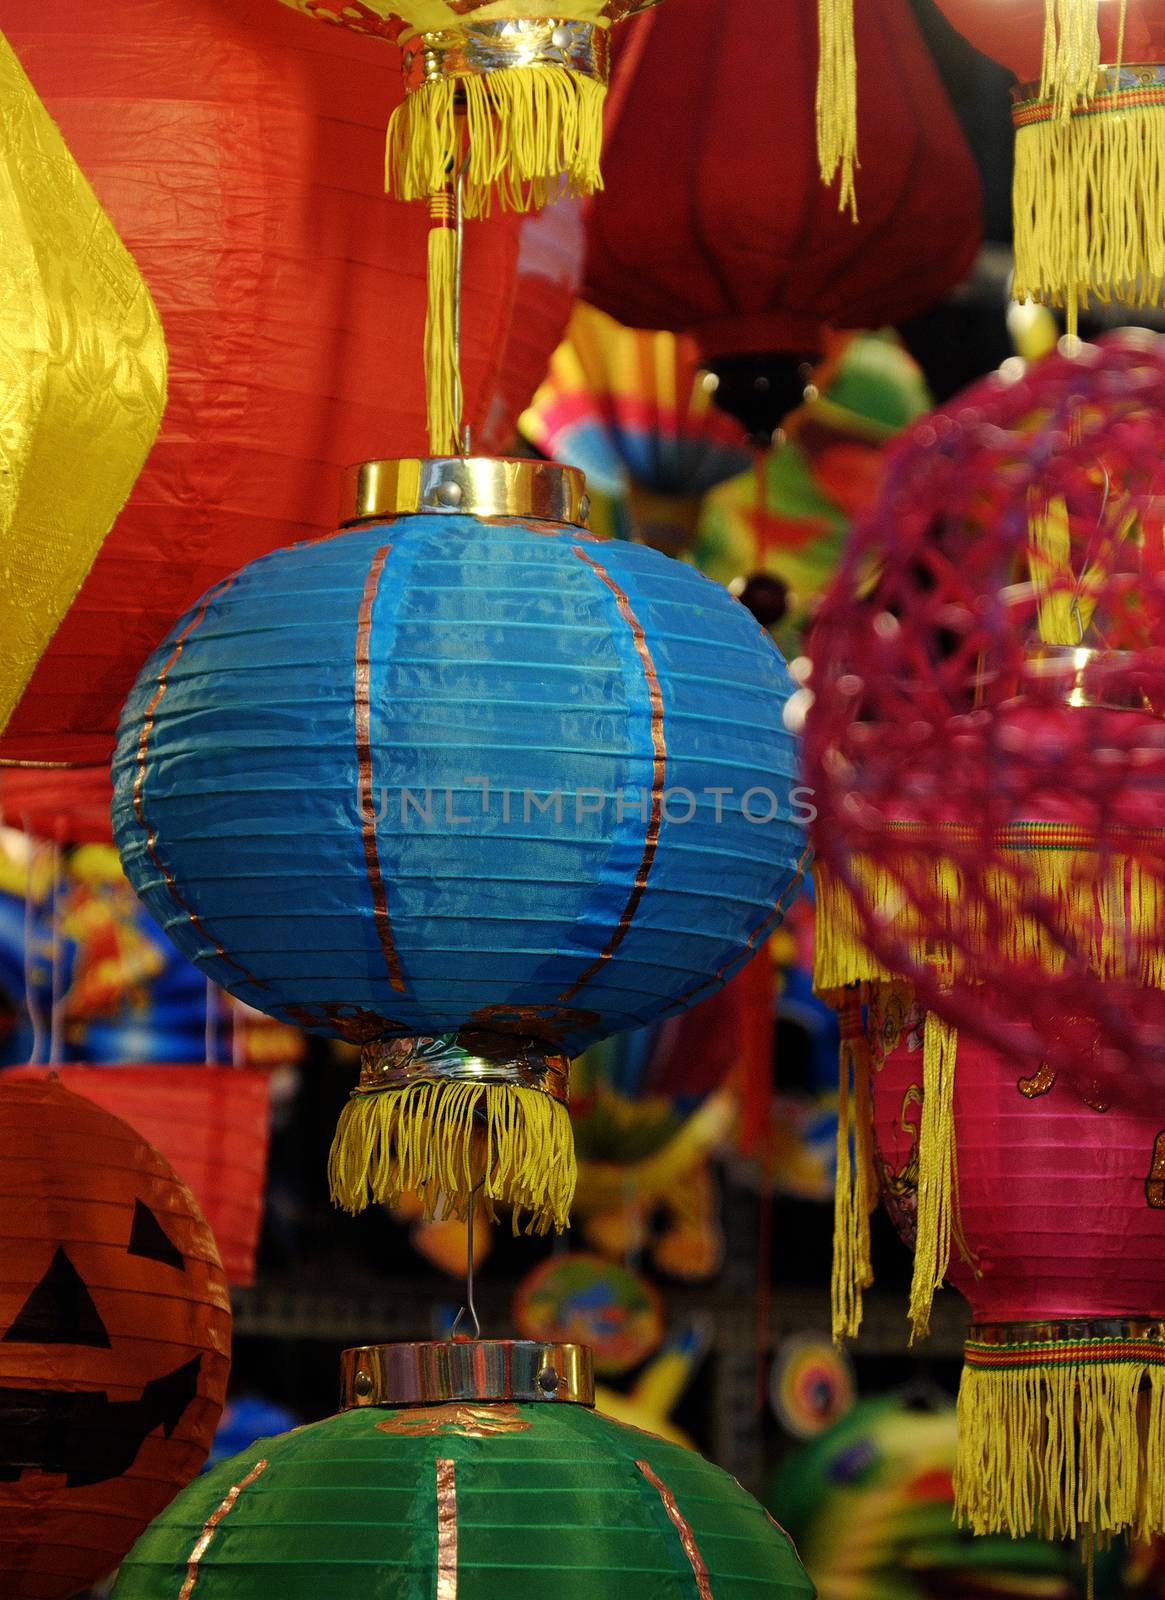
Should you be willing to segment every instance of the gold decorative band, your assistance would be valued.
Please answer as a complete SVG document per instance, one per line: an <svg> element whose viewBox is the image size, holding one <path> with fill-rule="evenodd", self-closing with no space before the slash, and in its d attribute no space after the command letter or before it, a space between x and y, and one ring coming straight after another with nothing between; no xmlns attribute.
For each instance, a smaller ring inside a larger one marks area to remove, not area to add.
<svg viewBox="0 0 1165 1600"><path fill-rule="evenodd" d="M595 1394L592 1352L584 1345L518 1340L460 1339L366 1346L345 1350L341 1357L341 1410L369 1407L427 1407L469 1402L502 1404L511 1402L570 1403L593 1407ZM407 1421L397 1431L407 1431Z"/></svg>
<svg viewBox="0 0 1165 1600"><path fill-rule="evenodd" d="M362 1046L360 1082L355 1092L364 1095L405 1088L417 1082L473 1082L489 1085L507 1085L543 1092L564 1106L569 1104L569 1057L549 1051L539 1041L498 1034L488 1034L475 1029L458 1034L373 1041Z"/></svg>
<svg viewBox="0 0 1165 1600"><path fill-rule="evenodd" d="M1080 645L1037 645L1027 650L1023 670L1025 684L1039 684L1042 694L1051 688L1055 699L1072 708L1099 708L1115 710L1136 710L1161 715L1163 710L1153 704L1137 679L1138 656L1133 652L1110 650Z"/></svg>
<svg viewBox="0 0 1165 1600"><path fill-rule="evenodd" d="M587 530L590 505L583 473L575 468L526 458L439 457L368 461L347 469L344 475L339 518L344 525L409 515L432 514L526 518Z"/></svg>
<svg viewBox="0 0 1165 1600"><path fill-rule="evenodd" d="M610 70L609 28L592 23L536 18L515 18L464 22L459 27L400 36L405 87L411 93L438 79L474 77L501 71L528 68L559 67L606 85Z"/></svg>

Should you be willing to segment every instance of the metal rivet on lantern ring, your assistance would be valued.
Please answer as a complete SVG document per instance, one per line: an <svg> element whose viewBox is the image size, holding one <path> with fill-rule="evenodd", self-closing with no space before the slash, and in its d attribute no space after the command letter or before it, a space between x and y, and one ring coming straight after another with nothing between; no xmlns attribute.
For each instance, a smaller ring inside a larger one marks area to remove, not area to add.
<svg viewBox="0 0 1165 1600"><path fill-rule="evenodd" d="M579 515L582 521L586 522L589 517L591 506L589 494L584 493L579 503Z"/></svg>
<svg viewBox="0 0 1165 1600"><path fill-rule="evenodd" d="M459 506L463 498L463 491L461 485L454 481L447 481L440 484L437 490L437 496L443 503L453 507Z"/></svg>
<svg viewBox="0 0 1165 1600"><path fill-rule="evenodd" d="M561 24L552 29L551 42L556 49L565 50L571 42L570 30Z"/></svg>
<svg viewBox="0 0 1165 1600"><path fill-rule="evenodd" d="M354 1390L358 1397L367 1397L372 1391L372 1379L370 1374L362 1368L356 1375L354 1382Z"/></svg>
<svg viewBox="0 0 1165 1600"><path fill-rule="evenodd" d="M547 1366L538 1373L538 1382L541 1389L548 1395L556 1394L559 1386L559 1375L553 1367Z"/></svg>

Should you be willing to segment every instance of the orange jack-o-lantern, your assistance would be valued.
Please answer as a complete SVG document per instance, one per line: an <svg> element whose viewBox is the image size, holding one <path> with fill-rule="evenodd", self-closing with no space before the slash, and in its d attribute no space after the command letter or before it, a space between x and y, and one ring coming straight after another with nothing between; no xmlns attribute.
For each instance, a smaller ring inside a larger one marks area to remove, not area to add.
<svg viewBox="0 0 1165 1600"><path fill-rule="evenodd" d="M229 1367L230 1310L226 1284L212 1236L189 1193L163 1158L126 1124L54 1081L0 1081L0 1600L65 1600L115 1568L138 1534L203 1464L221 1412Z"/></svg>

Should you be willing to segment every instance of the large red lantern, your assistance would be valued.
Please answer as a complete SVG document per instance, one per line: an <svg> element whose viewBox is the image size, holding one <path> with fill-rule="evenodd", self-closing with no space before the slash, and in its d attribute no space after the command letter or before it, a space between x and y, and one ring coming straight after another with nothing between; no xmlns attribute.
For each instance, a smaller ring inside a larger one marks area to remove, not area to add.
<svg viewBox="0 0 1165 1600"><path fill-rule="evenodd" d="M1056 1536L1160 1533L1165 1526L1165 1135L1161 1111L1143 1115L1083 1099L1049 1069L1027 1078L1005 1056L974 1039L963 1038L912 1003L909 991L879 983L868 992L876 1158L882 1191L900 1230L917 1249L915 1284L926 1292L945 1273L970 1303L972 1316L959 1401L956 1511L975 1531Z"/></svg>
<svg viewBox="0 0 1165 1600"><path fill-rule="evenodd" d="M1068 306L1069 329L1074 332L1077 308L1095 298L1156 304L1165 278L1165 203L1161 199L1165 160L1165 4L1157 0L937 0L948 20L977 48L996 59L1015 75L1013 118L1016 130L1014 186L1015 297ZM858 78L858 97L867 92L864 78Z"/></svg>
<svg viewBox="0 0 1165 1600"><path fill-rule="evenodd" d="M627 325L691 333L721 380L717 397L759 433L769 432L801 395L799 364L822 348L822 326L874 327L917 314L964 275L979 242L979 192L975 169L922 40L903 0L870 0L857 8L862 154L860 221L855 224L819 182L814 146L814 79L817 68L817 12L809 5L774 7L766 0L669 0L650 19L650 37L607 148L605 188L590 210L585 297Z"/></svg>
<svg viewBox="0 0 1165 1600"><path fill-rule="evenodd" d="M228 1371L231 1322L228 1295L212 1237L196 1206L167 1163L125 1124L53 1081L0 1083L0 1526L0 1595L5 1600L67 1600L113 1569L142 1529L198 1471L207 1454L222 1408Z"/></svg>
<svg viewBox="0 0 1165 1600"><path fill-rule="evenodd" d="M363 458L424 450L426 412L422 364L428 220L423 211L384 199L383 121L403 92L389 51L344 29L313 28L271 0L114 0L79 8L70 0L10 0L3 19L7 37L144 275L160 312L170 352L169 406L146 469L0 739L0 760L104 762L118 710L137 668L177 615L215 580L293 536L334 530L340 468ZM554 276L570 255L525 239L521 217L501 216L466 237L462 366L466 411L476 447L499 448L539 380L568 316L572 287ZM524 271L519 257L534 250L536 270Z"/></svg>

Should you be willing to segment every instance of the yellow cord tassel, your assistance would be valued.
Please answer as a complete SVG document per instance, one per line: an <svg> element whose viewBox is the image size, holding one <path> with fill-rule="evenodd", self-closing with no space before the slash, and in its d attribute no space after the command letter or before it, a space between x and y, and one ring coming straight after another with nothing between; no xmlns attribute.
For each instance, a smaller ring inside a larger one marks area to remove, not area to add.
<svg viewBox="0 0 1165 1600"><path fill-rule="evenodd" d="M853 0L818 0L819 61L816 91L816 140L821 181L828 187L840 173L838 211L849 210L853 221L857 220L855 173L859 165L857 157L857 78Z"/></svg>
<svg viewBox="0 0 1165 1600"><path fill-rule="evenodd" d="M1066 118L1072 108L1091 94L1100 65L1100 42L1098 20L1098 0L1045 0L1045 21L1040 92L1042 98L1051 98L1058 118Z"/></svg>
<svg viewBox="0 0 1165 1600"><path fill-rule="evenodd" d="M1048 1361L999 1371L964 1365L958 1401L958 1441L954 1480L956 1516L978 1534L1002 1533L1056 1539L1125 1533L1144 1539L1165 1530L1165 1366L1137 1360Z"/></svg>
<svg viewBox="0 0 1165 1600"><path fill-rule="evenodd" d="M954 1089L957 1031L928 1011L925 1025L923 1059L923 1102L918 1142L919 1168L917 1235L909 1310L911 1341L928 1333L934 1291L941 1286L949 1264L951 1248L955 1150L954 1121Z"/></svg>
<svg viewBox="0 0 1165 1600"><path fill-rule="evenodd" d="M375 1203L394 1203L406 1191L415 1191L430 1219L440 1204L445 1212L465 1220L476 1184L483 1183L482 1194L492 1216L495 1201L513 1206L514 1233L523 1229L522 1213L530 1213L524 1231L540 1233L567 1228L577 1177L572 1128L567 1108L543 1092L507 1084L419 1081L404 1088L353 1094L341 1116L328 1163L332 1201L353 1215Z"/></svg>
<svg viewBox="0 0 1165 1600"><path fill-rule="evenodd" d="M1158 304L1165 279L1165 105L1162 98L1131 91L1098 95L1065 120L1024 107L1018 108L1013 193L1015 248L1014 297L1069 308L1069 332L1074 334L1076 311L1093 297L1103 303Z"/></svg>
<svg viewBox="0 0 1165 1600"><path fill-rule="evenodd" d="M457 238L453 222L454 206L451 194L435 195L430 202L433 224L428 237L428 300L423 352L427 398L427 418L430 452L437 457L459 454L463 397L455 337L455 289Z"/></svg>
<svg viewBox="0 0 1165 1600"><path fill-rule="evenodd" d="M506 69L464 78L437 78L410 92L390 120L386 153L386 189L400 199L419 199L440 193L468 155L464 194L467 217L487 216L495 193L503 208L523 211L539 207L566 188L573 194L589 194L602 187L600 165L606 88L603 83L556 65ZM458 115L464 111L464 131L458 125Z"/></svg>
<svg viewBox="0 0 1165 1600"><path fill-rule="evenodd" d="M831 1295L833 1336L835 1344L856 1336L861 1326L864 1291L873 1281L870 1253L870 1214L878 1197L874 1161L868 1051L857 990L848 990L839 1003L839 1022L841 1037L833 1257Z"/></svg>

